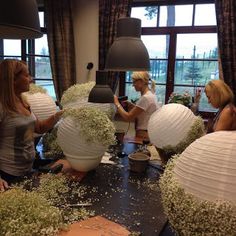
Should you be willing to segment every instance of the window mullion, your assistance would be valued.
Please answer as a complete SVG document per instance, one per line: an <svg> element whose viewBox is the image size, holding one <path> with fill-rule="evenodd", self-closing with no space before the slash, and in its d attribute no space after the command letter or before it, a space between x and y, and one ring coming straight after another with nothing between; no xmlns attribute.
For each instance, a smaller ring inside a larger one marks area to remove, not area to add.
<svg viewBox="0 0 236 236"><path fill-rule="evenodd" d="M174 88L174 78L175 64L176 50L176 46L177 34L176 33L172 33L170 34L169 49L168 59L167 74L166 92L165 101L166 104L168 100L171 93L173 92Z"/></svg>

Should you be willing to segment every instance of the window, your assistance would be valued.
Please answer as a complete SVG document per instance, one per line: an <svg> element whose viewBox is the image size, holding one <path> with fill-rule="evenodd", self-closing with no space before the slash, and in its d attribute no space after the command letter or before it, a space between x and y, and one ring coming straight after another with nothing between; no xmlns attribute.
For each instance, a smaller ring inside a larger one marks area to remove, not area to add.
<svg viewBox="0 0 236 236"><path fill-rule="evenodd" d="M151 68L150 73L157 86L156 94L159 102L167 103L169 96L173 91L178 92L189 91L193 97L197 87L203 88L208 81L212 79L218 79L219 75L218 70L218 56L215 9L214 1L210 0L200 0L198 5L195 1L173 1L175 5L169 5L170 1L163 0L161 3L145 2L141 2L133 3L131 17L136 17L142 19L142 39L149 53ZM131 78L131 72L126 74L125 89L125 94L131 99L137 99L138 94L133 90ZM204 112L215 111L208 103L203 93L200 103L200 111Z"/></svg>
<svg viewBox="0 0 236 236"><path fill-rule="evenodd" d="M0 40L0 55L1 59L10 58L14 58L22 60L25 60L28 64L31 75L36 84L40 85L46 89L47 89L49 95L53 97L56 101L56 97L51 73L50 60L46 33L45 33L42 38L26 40ZM44 22L44 12L40 10L39 14L41 30L42 32L46 32L46 30Z"/></svg>

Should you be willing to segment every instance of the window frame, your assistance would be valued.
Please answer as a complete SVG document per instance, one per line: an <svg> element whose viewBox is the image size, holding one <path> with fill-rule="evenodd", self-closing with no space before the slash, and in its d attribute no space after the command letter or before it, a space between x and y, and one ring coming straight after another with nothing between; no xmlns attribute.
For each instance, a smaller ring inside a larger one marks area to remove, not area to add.
<svg viewBox="0 0 236 236"><path fill-rule="evenodd" d="M156 6L158 7L157 20L157 27L141 27L141 34L142 36L146 35L150 36L155 35L169 35L169 52L167 60L168 61L167 70L166 90L165 99L166 104L170 95L174 90L175 83L174 85L175 65L176 61L180 61L177 57L176 59L177 34L212 33L217 33L217 25L198 26L194 26L195 12L195 8L196 4L215 4L214 0L172 0L164 0L162 1L143 1L133 2L132 7L141 7ZM159 12L160 6L175 5L193 5L193 9L192 26L168 26L164 27L162 26L158 26L159 22ZM120 95L125 95L125 90L126 84L130 83L123 79L120 85ZM199 113L204 117L202 118L208 118L213 116L215 112L207 112L203 111ZM208 61L219 61L214 59L208 59ZM187 86L189 85L184 85L178 84L178 86ZM158 85L160 83L155 83ZM157 59L160 60L160 58Z"/></svg>

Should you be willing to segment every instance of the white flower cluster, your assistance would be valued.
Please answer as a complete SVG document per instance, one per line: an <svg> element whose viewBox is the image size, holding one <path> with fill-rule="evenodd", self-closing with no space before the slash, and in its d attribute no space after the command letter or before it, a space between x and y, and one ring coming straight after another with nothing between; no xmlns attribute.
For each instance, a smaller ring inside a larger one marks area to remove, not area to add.
<svg viewBox="0 0 236 236"><path fill-rule="evenodd" d="M41 196L35 192L31 192L18 188L12 189L0 194L0 219L1 217L0 226L0 235L2 236L9 235L14 236L25 235L46 236L56 235L60 229L64 229L65 227L62 216L61 211L57 208L49 204L49 202Z"/></svg>
<svg viewBox="0 0 236 236"><path fill-rule="evenodd" d="M63 106L69 102L71 102L75 101L79 98L83 98L88 97L89 94L93 87L94 87L95 83L96 82L86 82L88 83L76 84L67 89L63 94L61 99L61 103Z"/></svg>
<svg viewBox="0 0 236 236"><path fill-rule="evenodd" d="M106 145L110 145L115 143L115 127L113 123L104 112L100 111L98 108L88 107L82 107L84 108L80 108L76 109L77 108L66 109L64 113L63 114L64 117L71 116L74 120L77 125L79 125L81 132L85 137L87 142L99 143L100 144Z"/></svg>
<svg viewBox="0 0 236 236"><path fill-rule="evenodd" d="M169 145L162 148L163 151L168 155L178 154L183 152L186 148L188 146L194 141L198 138L199 138L205 134L205 129L203 120L200 116L198 117L197 117L190 129L185 138L175 146L171 146Z"/></svg>
<svg viewBox="0 0 236 236"><path fill-rule="evenodd" d="M172 160L169 161L164 172L164 173L160 179L160 184L162 199L163 204L165 212L168 217L170 224L179 235L189 236L218 235L226 236L231 236L235 235L236 229L236 206L230 202L222 201L211 202L197 198L191 194L185 192L185 191L180 185L174 176L173 171L175 164L175 162L178 157L179 156L175 156Z"/></svg>
<svg viewBox="0 0 236 236"><path fill-rule="evenodd" d="M47 92L47 90L41 86L37 85L33 83L30 84L30 88L28 92L28 93L33 94L38 93L42 93L46 94Z"/></svg>
<svg viewBox="0 0 236 236"><path fill-rule="evenodd" d="M33 235L38 236L54 236L58 235L58 232L62 230L68 230L70 224L90 217L95 215L94 211L88 210L82 207L78 208L71 208L66 206L72 202L76 204L78 200L78 203L86 197L89 191L95 191L83 186L77 182L70 182L64 175L58 175L46 174L40 176L39 182L37 182L39 186L35 187L35 180L31 179L28 179L14 186L10 190L0 193L0 236L29 236ZM25 190L26 188L30 190Z"/></svg>

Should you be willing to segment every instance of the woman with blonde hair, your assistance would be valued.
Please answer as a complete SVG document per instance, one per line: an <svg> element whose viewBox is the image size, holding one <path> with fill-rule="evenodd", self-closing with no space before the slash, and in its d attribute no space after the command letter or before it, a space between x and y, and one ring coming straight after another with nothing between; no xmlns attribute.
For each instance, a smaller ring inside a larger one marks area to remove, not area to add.
<svg viewBox="0 0 236 236"><path fill-rule="evenodd" d="M29 86L32 80L25 62L12 59L5 59L0 64L0 139L0 190L3 190L8 187L7 182L11 182L18 178L28 174L31 170L35 155L34 140L33 132L40 133L44 133L52 128L58 121L62 113L62 110L56 113L45 120L39 121L30 110L30 106L22 98L22 93L29 91Z"/></svg>
<svg viewBox="0 0 236 236"><path fill-rule="evenodd" d="M236 108L234 105L234 95L232 91L228 85L222 80L211 80L205 87L205 92L208 99L208 102L215 108L219 109L212 123L212 124L209 125L208 129L208 133L211 132L222 130L236 130Z"/></svg>
<svg viewBox="0 0 236 236"><path fill-rule="evenodd" d="M141 96L137 102L131 106L131 108L129 112L125 111L121 105L117 97L118 96L114 96L114 102L117 107L117 112L121 115L124 120L128 121L132 121L136 118L136 137L139 138L144 139L148 139L147 127L149 119L153 112L157 111L158 105L157 98L155 94L155 82L151 80L149 73L146 71L139 71L137 72L133 72L132 75L133 85L136 91L140 92ZM149 81L151 81L151 88L149 88Z"/></svg>

